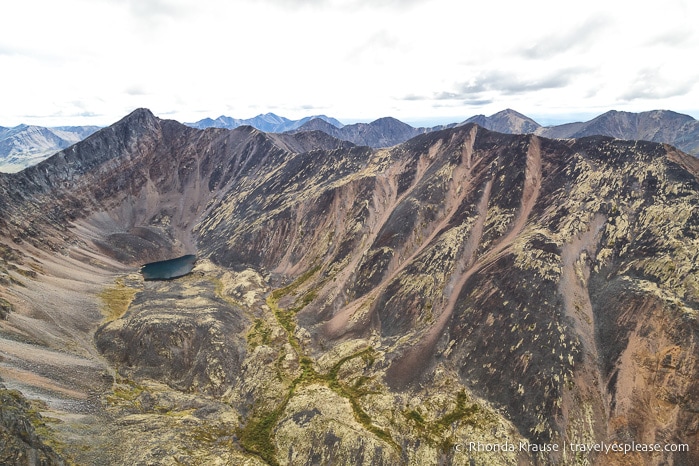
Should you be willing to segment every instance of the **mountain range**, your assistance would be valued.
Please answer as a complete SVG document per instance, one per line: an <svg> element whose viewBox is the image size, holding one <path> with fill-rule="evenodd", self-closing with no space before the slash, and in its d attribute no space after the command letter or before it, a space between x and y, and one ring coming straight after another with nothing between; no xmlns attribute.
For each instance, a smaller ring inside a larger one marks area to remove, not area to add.
<svg viewBox="0 0 699 466"><path fill-rule="evenodd" d="M551 126L542 126L533 119L511 109L506 109L490 116L478 115L469 118L463 122L437 126L416 128L391 117L384 117L371 122L343 125L336 120L323 116L291 121L272 114L261 115L252 119L240 120L222 116L215 120L208 119L187 125L202 129L208 127L234 128L243 125L249 125L266 132L292 132L318 130L358 145L364 145L376 148L389 147L406 141L420 134L472 123L476 124L490 130L508 134L535 134L550 138L575 138L597 135L608 136L628 140L643 140L670 144L692 155L699 155L699 122L690 116L666 110L657 110L638 113L614 111L607 112L586 122L577 122Z"/></svg>
<svg viewBox="0 0 699 466"><path fill-rule="evenodd" d="M240 126L248 125L265 132L270 132L277 133L295 130L309 121L315 119L324 121L337 128L341 128L343 124L337 120L323 115L305 117L299 120L292 120L270 113L265 113L249 119L238 119L226 116L221 116L215 119L207 118L191 123L184 123L187 125L195 128L202 129L213 127L218 128L234 129Z"/></svg>
<svg viewBox="0 0 699 466"><path fill-rule="evenodd" d="M507 109L490 116L476 115L462 122L432 127L413 127L392 117L381 118L370 123L343 124L337 120L323 115L306 117L299 120L292 120L269 113L246 119L239 119L223 116L213 119L207 118L187 125L198 129L213 128L232 129L247 125L265 132L281 133L317 130L354 144L377 148L388 147L404 142L420 134L472 123L493 131L509 134L535 134L551 138L573 138L596 135L601 135L630 140L644 140L667 143L695 156L699 155L699 122L690 116L664 110L637 113L610 111L586 122L578 122L552 126L542 126L532 119L513 110ZM14 128L0 128L0 172L15 172L40 161L95 132L99 127L62 127L50 128L21 125Z"/></svg>
<svg viewBox="0 0 699 466"><path fill-rule="evenodd" d="M699 155L699 122L690 116L666 110L657 110L638 113L616 111L612 110L586 122L578 122L546 127L540 125L533 120L513 110L508 109L487 117L480 115L470 118L465 122L474 122L490 130L512 134L522 134L531 133L550 138L579 138L587 136L601 135L628 140L643 140L670 144L692 155Z"/></svg>
<svg viewBox="0 0 699 466"><path fill-rule="evenodd" d="M569 139L495 132L473 123L423 133L390 148L361 147L316 130L269 134L250 127L195 129L140 109L39 164L14 174L0 174L0 441L0 464L17 464L29 457L42 464L434 464L699 465L699 160L666 144L593 136ZM171 280L143 280L140 265L188 254L198 256L191 274ZM602 444L661 445L660 451L601 452L576 446Z"/></svg>

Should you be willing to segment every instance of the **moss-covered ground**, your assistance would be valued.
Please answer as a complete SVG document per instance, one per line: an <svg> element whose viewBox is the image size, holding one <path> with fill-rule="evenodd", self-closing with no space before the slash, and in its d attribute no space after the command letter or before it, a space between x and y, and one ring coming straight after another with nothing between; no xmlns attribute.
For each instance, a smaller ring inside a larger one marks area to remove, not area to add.
<svg viewBox="0 0 699 466"><path fill-rule="evenodd" d="M316 290L307 291L299 296L288 309L279 307L280 299L296 292L314 275L318 272L319 267L313 267L288 286L272 291L266 301L278 324L284 329L288 342L294 350L299 363L300 373L288 382L288 390L282 402L274 408L259 406L253 407L253 415L238 432L242 445L245 449L258 455L271 465L278 464L274 442L274 429L280 420L289 401L299 387L311 384L323 384L342 397L348 400L352 408L356 421L373 434L400 452L400 447L393 439L388 431L377 427L370 416L362 407L360 398L371 392L365 385L367 381L366 377L361 377L353 384L345 384L338 375L343 365L356 358L361 358L367 368L374 363L373 348L367 347L340 359L326 372L319 372L314 361L304 350L295 333L296 327L295 315L316 297ZM263 320L257 320L248 334L248 342L253 347L259 344L264 344L269 335L269 330ZM278 364L279 377L285 378ZM285 356L280 351L280 360Z"/></svg>

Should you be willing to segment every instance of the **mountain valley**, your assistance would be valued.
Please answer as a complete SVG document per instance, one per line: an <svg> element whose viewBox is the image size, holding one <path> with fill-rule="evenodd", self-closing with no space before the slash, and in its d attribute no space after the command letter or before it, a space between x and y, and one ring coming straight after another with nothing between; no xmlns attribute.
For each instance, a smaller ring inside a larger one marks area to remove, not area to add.
<svg viewBox="0 0 699 466"><path fill-rule="evenodd" d="M699 459L699 159L668 144L590 136L610 118L566 128L543 128L508 112L499 123L485 117L450 127L416 130L390 118L381 122L403 141L372 133L370 125L338 127L313 119L291 132L267 133L248 126L198 129L139 110L20 173L0 174L0 313L0 462L18 463L29 457L51 464L445 464L698 465ZM602 443L687 445L683 451L611 453L521 450L519 446ZM193 272L177 279L145 281L139 266L188 254L198 256ZM624 117L618 136L687 138L695 128L685 120L681 131L651 132L646 121L654 115ZM468 450L469 441L485 445L517 445L517 450Z"/></svg>

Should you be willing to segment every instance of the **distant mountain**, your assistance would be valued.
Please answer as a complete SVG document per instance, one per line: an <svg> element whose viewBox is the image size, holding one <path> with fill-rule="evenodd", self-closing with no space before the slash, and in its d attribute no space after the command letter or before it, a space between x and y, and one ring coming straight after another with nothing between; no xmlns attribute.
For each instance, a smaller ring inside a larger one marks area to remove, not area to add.
<svg viewBox="0 0 699 466"><path fill-rule="evenodd" d="M268 133L320 131L338 139L357 145L378 148L394 146L421 134L474 123L486 129L507 134L534 134L550 138L577 138L596 135L607 136L627 140L643 140L670 144L689 154L699 157L699 122L690 116L666 110L656 110L638 113L610 111L586 122L576 122L552 126L542 126L531 118L511 109L506 109L489 116L475 115L460 123L430 127L414 127L391 117L381 118L370 123L343 124L337 120L323 115L306 117L299 120L292 120L270 113L262 114L250 119L239 119L223 116L213 119L209 118L184 125L199 129L212 128L232 129L247 125ZM0 127L0 172L16 172L42 161L60 150L82 140L100 128L95 126L47 127L20 125L13 128ZM308 136L315 141L320 140L316 136Z"/></svg>
<svg viewBox="0 0 699 466"><path fill-rule="evenodd" d="M457 124L443 125L430 128L422 127L416 128L391 117L384 117L368 123L358 123L345 126L341 128L334 127L325 121L318 119L311 120L292 132L299 132L317 130L325 132L333 137L351 142L357 145L376 148L389 147L402 143L418 135L448 128L455 127Z"/></svg>
<svg viewBox="0 0 699 466"><path fill-rule="evenodd" d="M533 133L542 126L532 119L511 109L506 109L487 117L484 115L477 115L465 120L462 124L474 123L489 130L509 134L524 134Z"/></svg>
<svg viewBox="0 0 699 466"><path fill-rule="evenodd" d="M63 149L84 139L98 130L98 126L76 126L46 127L27 125L23 124L12 128L0 127L0 172L17 172L29 166L34 165Z"/></svg>
<svg viewBox="0 0 699 466"><path fill-rule="evenodd" d="M462 124L475 123L490 130L508 134L534 134L550 138L577 138L598 135L627 140L641 140L666 143L692 155L699 155L699 122L690 116L666 110L658 110L636 113L611 110L587 122L577 122L545 127L528 117L511 109L507 109L490 116L477 115L465 120Z"/></svg>
<svg viewBox="0 0 699 466"><path fill-rule="evenodd" d="M586 122L568 124L549 127L542 127L535 130L536 134L551 138L576 138L595 135L611 136L619 139L634 140L642 140L667 143L693 155L699 155L699 122L690 116L666 110L658 110L636 113L617 111L612 110Z"/></svg>
<svg viewBox="0 0 699 466"><path fill-rule="evenodd" d="M638 113L610 111L586 122L577 122L545 127L529 117L511 109L506 109L490 116L476 115L460 123L427 128L415 128L394 118L382 118L369 123L357 123L339 128L319 119L312 119L292 132L315 130L322 131L336 138L345 140L355 144L373 147L387 147L402 143L420 134L473 123L489 130L507 134L534 134L550 138L577 138L596 135L612 137L627 140L642 140L669 144L695 156L699 155L699 122L690 116L666 110L657 110Z"/></svg>
<svg viewBox="0 0 699 466"><path fill-rule="evenodd" d="M248 125L265 132L280 133L294 130L314 119L319 119L324 121L335 127L339 128L344 127L342 123L335 119L324 115L312 116L306 117L299 120L291 120L277 115L273 113L265 113L249 119L238 119L226 116L221 116L215 119L208 118L192 123L184 123L188 126L200 129L211 128L209 127L232 129L242 126Z"/></svg>

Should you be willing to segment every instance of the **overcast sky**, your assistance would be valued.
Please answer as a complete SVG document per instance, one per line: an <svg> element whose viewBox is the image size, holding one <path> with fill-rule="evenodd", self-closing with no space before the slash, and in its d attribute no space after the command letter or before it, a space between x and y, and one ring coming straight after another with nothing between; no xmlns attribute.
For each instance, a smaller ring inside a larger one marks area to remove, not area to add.
<svg viewBox="0 0 699 466"><path fill-rule="evenodd" d="M160 117L188 121L224 115L245 119L267 111L295 119L312 114L327 114L347 123L391 116L413 123L460 121L478 113L489 115L510 107L545 123L590 117L611 109L634 111L669 109L699 117L699 8L695 0L636 1L614 0L557 1L375 0L25 0L3 3L0 18L0 126L14 126L20 123L47 125L110 124L137 107L147 107Z"/></svg>

